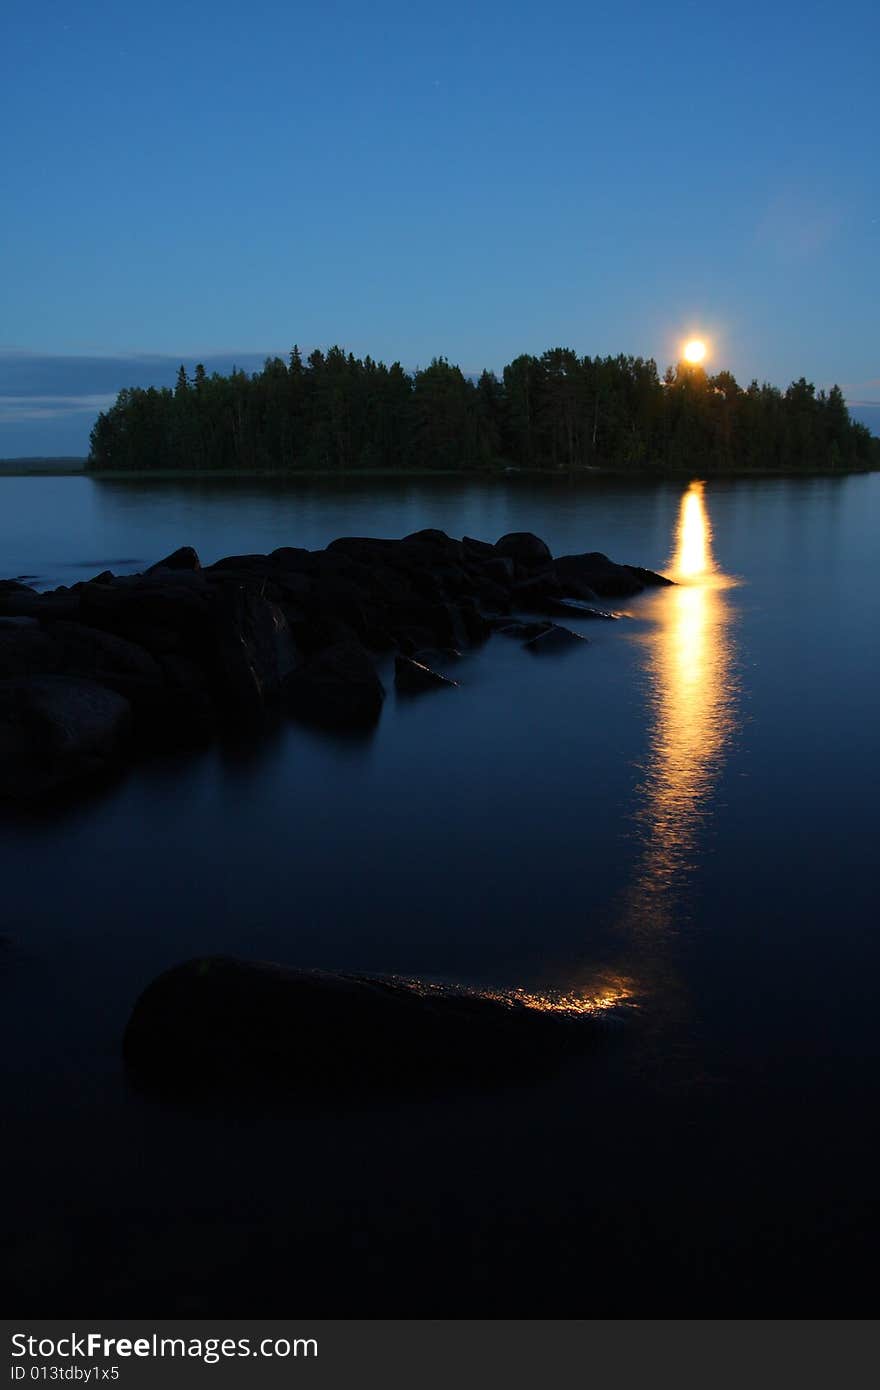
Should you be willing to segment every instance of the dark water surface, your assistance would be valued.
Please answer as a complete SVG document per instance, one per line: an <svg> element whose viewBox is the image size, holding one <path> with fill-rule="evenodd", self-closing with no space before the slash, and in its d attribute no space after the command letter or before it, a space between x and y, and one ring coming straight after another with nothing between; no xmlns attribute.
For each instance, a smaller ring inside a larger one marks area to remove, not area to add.
<svg viewBox="0 0 880 1390"><path fill-rule="evenodd" d="M425 525L488 539L517 528L537 531L556 552L595 549L676 575L679 586L622 603L620 623L585 625L590 648L539 661L499 636L456 668L463 688L404 704L390 695L373 738L337 741L288 724L264 743L159 760L79 808L50 819L2 823L2 1023L10 1221L5 1253L16 1311L70 1314L544 1315L868 1312L865 1261L877 1236L874 1118L878 1051L877 762L880 475L649 485L442 481L327 488L227 482L122 483L75 478L0 478L0 573L68 584L105 568L127 573L188 542L204 560L286 544L317 547L342 534L401 535ZM166 965L210 950L313 966L428 976L613 1006L593 1054L551 1076L485 1092L401 1100L184 1108L145 1100L127 1088L118 1045L133 998Z"/></svg>

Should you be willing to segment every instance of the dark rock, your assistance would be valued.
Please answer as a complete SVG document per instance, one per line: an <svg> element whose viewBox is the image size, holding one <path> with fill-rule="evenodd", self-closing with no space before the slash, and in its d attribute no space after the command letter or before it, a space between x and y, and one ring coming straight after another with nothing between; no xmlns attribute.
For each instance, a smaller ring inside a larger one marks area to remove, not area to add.
<svg viewBox="0 0 880 1390"><path fill-rule="evenodd" d="M415 543L439 548L444 551L457 553L461 547L461 542L455 540L443 531L435 528L424 528L403 538L401 544L405 546Z"/></svg>
<svg viewBox="0 0 880 1390"><path fill-rule="evenodd" d="M0 681L0 797L21 804L35 804L103 776L118 764L130 731L130 709L127 701L116 693L94 683L65 676L49 675Z"/></svg>
<svg viewBox="0 0 880 1390"><path fill-rule="evenodd" d="M281 602L286 605L293 605L300 607L309 603L314 593L313 577L305 572L294 570L279 570L274 572L271 582L271 588L278 595Z"/></svg>
<svg viewBox="0 0 880 1390"><path fill-rule="evenodd" d="M368 652L354 640L320 650L293 673L288 683L288 689L291 708L300 717L329 727L342 728L366 727L378 720L385 692Z"/></svg>
<svg viewBox="0 0 880 1390"><path fill-rule="evenodd" d="M588 645L587 639L580 635L564 627L552 623L547 630L524 643L526 649L537 655L556 654L580 645Z"/></svg>
<svg viewBox="0 0 880 1390"><path fill-rule="evenodd" d="M509 590L514 583L516 575L514 561L508 557L494 554L493 557L483 562L480 566L480 571L483 577L493 582L501 587Z"/></svg>
<svg viewBox="0 0 880 1390"><path fill-rule="evenodd" d="M228 589L219 594L213 606L217 654L218 702L234 713L255 717L261 713L266 702L278 695L296 666L296 648L286 617L279 606L243 587Z"/></svg>
<svg viewBox="0 0 880 1390"><path fill-rule="evenodd" d="M287 618L279 606L261 594L259 585L213 584L200 572L160 570L105 586L89 586L81 601L82 620L92 628L110 633L144 651L169 675L174 698L169 702L147 700L154 706L147 723L170 721L193 731L216 720L205 705L229 716L258 717L268 700L279 694L295 663L296 653ZM140 713L143 702L115 680L113 684L131 696Z"/></svg>
<svg viewBox="0 0 880 1390"><path fill-rule="evenodd" d="M422 568L438 566L444 563L452 563L461 564L464 559L464 552L461 542L451 538L444 532L433 529L425 529L408 535L399 542L396 548L396 559L404 563Z"/></svg>
<svg viewBox="0 0 880 1390"><path fill-rule="evenodd" d="M343 550L329 548L315 553L314 582L319 591L323 586L335 583L346 583L355 587L359 596L370 589L373 567L369 560L361 560Z"/></svg>
<svg viewBox="0 0 880 1390"><path fill-rule="evenodd" d="M342 537L332 541L325 550L329 554L346 556L368 566L384 562L397 543L392 540L377 538L355 537Z"/></svg>
<svg viewBox="0 0 880 1390"><path fill-rule="evenodd" d="M464 566L456 564L433 565L431 572L433 577L437 582L444 596L457 599L470 593L472 585L471 577Z"/></svg>
<svg viewBox="0 0 880 1390"><path fill-rule="evenodd" d="M488 579L478 578L473 583L472 588L475 597L482 607L492 613L501 614L508 612L511 606L510 590Z"/></svg>
<svg viewBox="0 0 880 1390"><path fill-rule="evenodd" d="M380 609L368 607L365 611L365 626L362 636L363 644L372 651L379 652L387 652L393 650L398 645L395 638L384 624L384 612Z"/></svg>
<svg viewBox="0 0 880 1390"><path fill-rule="evenodd" d="M179 748L203 741L215 725L206 674L185 656L155 656L139 645L110 632L75 623L58 622L45 629L60 650L60 669L97 682L124 697L132 708L134 737L139 744L151 747Z"/></svg>
<svg viewBox="0 0 880 1390"><path fill-rule="evenodd" d="M589 620L618 621L617 615L594 607L577 599L562 599L549 602L545 611L552 615Z"/></svg>
<svg viewBox="0 0 880 1390"><path fill-rule="evenodd" d="M599 602L599 596L591 586L581 579L576 578L569 574L560 576L560 581L564 594L569 597L581 602L594 603Z"/></svg>
<svg viewBox="0 0 880 1390"><path fill-rule="evenodd" d="M243 587L261 596L274 601L280 600L283 594L283 578L279 584L279 573L274 569L268 568L261 571L250 569L207 569L202 572L207 583L213 589Z"/></svg>
<svg viewBox="0 0 880 1390"><path fill-rule="evenodd" d="M402 559L395 553L391 553L382 563L368 567L364 581L372 599L386 607L398 602L419 600L426 598L438 601L443 598L442 588L430 571L421 573L407 564L405 555Z"/></svg>
<svg viewBox="0 0 880 1390"><path fill-rule="evenodd" d="M60 650L60 664L65 668L103 683L106 677L122 674L153 680L160 674L157 663L144 649L114 634L80 624L67 621L56 621L44 629Z"/></svg>
<svg viewBox="0 0 880 1390"><path fill-rule="evenodd" d="M223 558L206 567L204 572L207 577L211 577L218 571L229 571L239 574L252 575L257 582L268 572L278 568L270 556L260 554L231 555Z"/></svg>
<svg viewBox="0 0 880 1390"><path fill-rule="evenodd" d="M406 627L396 624L394 630L394 638L395 646L405 655L416 657L419 651L436 645L436 636L426 628Z"/></svg>
<svg viewBox="0 0 880 1390"><path fill-rule="evenodd" d="M176 693L159 661L141 647L110 632L69 621L57 621L41 626L31 619L0 619L0 678L46 675L73 677L99 684L123 697L132 708L134 738L144 744L176 747L193 741L188 730L194 719L196 726L204 726L204 678L202 702L193 714L188 701Z"/></svg>
<svg viewBox="0 0 880 1390"><path fill-rule="evenodd" d="M173 592L207 595L210 590L207 573L201 570L166 570L161 568L149 572L127 576L119 576L115 579L113 587L118 590L131 590L143 593L168 591Z"/></svg>
<svg viewBox="0 0 880 1390"><path fill-rule="evenodd" d="M626 565L623 567L631 573L646 587L674 586L674 581L661 574L639 566Z"/></svg>
<svg viewBox="0 0 880 1390"><path fill-rule="evenodd" d="M281 547L271 552L269 558L277 568L308 573L312 572L316 566L316 559L312 552L305 549L292 547Z"/></svg>
<svg viewBox="0 0 880 1390"><path fill-rule="evenodd" d="M425 651L452 652L475 646L497 629L545 653L585 639L549 624L518 624L500 615L516 610L583 619L608 619L615 616L583 605L598 593L628 594L668 580L647 570L618 565L599 553L563 557L554 565L545 542L530 533L509 533L494 545L468 538L461 542L436 529L423 529L398 540L343 536L319 552L283 546L270 554L230 555L202 571L195 551L185 546L142 573L116 576L108 569L88 581L40 595L17 579L0 582L0 680L26 682L45 677L90 682L123 699L132 712L134 740L152 747L185 745L206 740L231 720L262 717L266 704L289 691L291 708L302 717L336 727L367 726L378 718L384 693L369 652L396 650L400 657L397 682L400 689L445 683ZM21 751L20 723L6 721L9 740Z"/></svg>
<svg viewBox="0 0 880 1390"><path fill-rule="evenodd" d="M290 622L291 631L297 648L306 654L311 655L329 647L344 644L358 644L358 636L343 620L324 613L312 613L308 617Z"/></svg>
<svg viewBox="0 0 880 1390"><path fill-rule="evenodd" d="M395 602L407 599L412 599L424 602L441 603L447 598L444 588L430 563L423 563L423 558L414 559L401 550L394 558L393 569L396 573L396 579L390 590L390 601Z"/></svg>
<svg viewBox="0 0 880 1390"><path fill-rule="evenodd" d="M466 633L468 642L472 645L479 645L488 640L492 630L491 625L487 617L482 613L475 600L469 596L462 596L457 605L457 610Z"/></svg>
<svg viewBox="0 0 880 1390"><path fill-rule="evenodd" d="M4 592L0 593L0 616L13 616L32 617L40 621L49 621L53 619L76 619L79 613L80 605L79 594L63 589L51 593L41 594L26 590Z"/></svg>
<svg viewBox="0 0 880 1390"><path fill-rule="evenodd" d="M45 626L19 619L33 625L4 632L0 619L0 677L37 676L41 674L72 677L102 685L128 701L132 711L132 736L141 744L176 748L201 740L206 723L207 679L199 672L199 698L193 703L192 692L180 690L173 674L145 649L110 632L68 621L55 621Z"/></svg>
<svg viewBox="0 0 880 1390"><path fill-rule="evenodd" d="M188 961L158 976L137 999L126 1029L122 1046L131 1077L141 1086L182 1093L268 1086L301 1089L320 1087L359 1088L365 1085L394 1089L476 1081L557 1065L572 1051L590 1045L596 1035L590 1019L530 1007L515 999L402 979L299 970L273 964L209 956Z"/></svg>
<svg viewBox="0 0 880 1390"><path fill-rule="evenodd" d="M24 617L0 618L0 679L5 679L57 672L60 665L60 653L57 645L35 619Z"/></svg>
<svg viewBox="0 0 880 1390"><path fill-rule="evenodd" d="M465 552L468 557L476 556L488 559L492 557L494 553L494 546L490 543L466 536L462 540L462 546Z"/></svg>
<svg viewBox="0 0 880 1390"><path fill-rule="evenodd" d="M566 592L574 592L573 584L585 585L596 596L630 596L642 591L644 584L629 568L615 563L602 553L592 552L582 554L557 557L554 563L554 568ZM576 595L587 599L588 595L581 592Z"/></svg>
<svg viewBox="0 0 880 1390"><path fill-rule="evenodd" d="M166 651L156 656L163 678L163 687L147 722L147 737L159 747L181 748L205 745L218 733L219 723L214 684L203 667L183 651ZM141 713L139 704L135 714Z"/></svg>
<svg viewBox="0 0 880 1390"><path fill-rule="evenodd" d="M531 612L546 612L548 604L560 598L563 592L562 586L554 573L550 571L516 583L510 591L510 603L513 608Z"/></svg>
<svg viewBox="0 0 880 1390"><path fill-rule="evenodd" d="M442 688L457 688L458 683L436 672L429 667L411 658L399 655L395 661L395 684L398 691L411 694Z"/></svg>
<svg viewBox="0 0 880 1390"><path fill-rule="evenodd" d="M200 570L200 562L196 551L191 546L183 546L149 568L146 573L150 574L160 569L169 570L196 571Z"/></svg>
<svg viewBox="0 0 880 1390"><path fill-rule="evenodd" d="M413 658L422 665L433 666L439 663L445 664L459 662L462 657L461 651L453 648L428 648L418 650Z"/></svg>
<svg viewBox="0 0 880 1390"><path fill-rule="evenodd" d="M416 600L398 603L393 606L389 614L389 628L392 633L407 636L419 646L436 645L442 647L462 648L469 644L468 633L460 610L448 603L434 603Z"/></svg>
<svg viewBox="0 0 880 1390"><path fill-rule="evenodd" d="M527 622L504 620L494 629L501 635L525 642L541 636L552 630L554 624L547 622Z"/></svg>
<svg viewBox="0 0 880 1390"><path fill-rule="evenodd" d="M498 555L512 559L515 563L528 568L538 568L552 563L551 553L545 542L533 534L534 533L509 533L501 537L495 544L495 550Z"/></svg>
<svg viewBox="0 0 880 1390"><path fill-rule="evenodd" d="M85 586L80 599L81 620L88 625L114 632L152 650L157 643L162 650L169 648L168 634L189 644L203 641L211 623L210 588L202 576L183 573L179 579L171 572L153 572L148 576L138 576L103 586Z"/></svg>
<svg viewBox="0 0 880 1390"><path fill-rule="evenodd" d="M324 573L320 575L315 584L312 596L315 613L339 620L355 633L360 641L366 641L367 630L370 623L363 589L347 577Z"/></svg>

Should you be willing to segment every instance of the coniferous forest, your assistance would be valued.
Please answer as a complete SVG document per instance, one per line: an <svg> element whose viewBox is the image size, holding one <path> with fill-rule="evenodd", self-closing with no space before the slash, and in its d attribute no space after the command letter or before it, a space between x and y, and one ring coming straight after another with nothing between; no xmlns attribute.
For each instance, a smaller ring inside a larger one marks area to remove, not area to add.
<svg viewBox="0 0 880 1390"><path fill-rule="evenodd" d="M485 370L475 381L442 357L413 373L334 348L304 357L295 346L288 359L268 358L261 372L208 375L200 364L190 377L182 365L174 388L124 389L110 409L100 414L91 433L90 469L117 471L189 470L346 472L353 471L449 471L512 468L550 471L598 468L620 471L781 472L865 469L880 466L880 444L865 426L851 420L840 387L821 392L802 378L784 390L754 381L742 388L728 371L709 376L701 367L681 363L660 376L654 360L630 356L592 358L561 348L515 358L499 376Z"/></svg>

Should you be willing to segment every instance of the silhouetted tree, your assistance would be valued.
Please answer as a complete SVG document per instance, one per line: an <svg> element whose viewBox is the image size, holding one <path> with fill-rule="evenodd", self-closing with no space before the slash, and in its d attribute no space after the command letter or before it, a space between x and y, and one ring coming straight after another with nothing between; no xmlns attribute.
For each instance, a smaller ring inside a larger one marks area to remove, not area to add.
<svg viewBox="0 0 880 1390"><path fill-rule="evenodd" d="M500 378L485 370L475 382L441 356L414 373L334 348L313 351L305 362L297 345L286 359L269 357L260 372L209 376L198 363L191 381L181 364L174 388L123 389L112 407L98 416L91 434L90 468L98 470L144 471L176 468L344 471L371 469L474 469L507 465L551 471L598 467L622 470L794 470L880 467L880 441L851 419L839 386L820 392L802 377L785 391L754 381L744 390L727 370L708 377L702 367L682 362L668 369L661 381L654 360L628 356L583 359L563 346L513 359Z"/></svg>

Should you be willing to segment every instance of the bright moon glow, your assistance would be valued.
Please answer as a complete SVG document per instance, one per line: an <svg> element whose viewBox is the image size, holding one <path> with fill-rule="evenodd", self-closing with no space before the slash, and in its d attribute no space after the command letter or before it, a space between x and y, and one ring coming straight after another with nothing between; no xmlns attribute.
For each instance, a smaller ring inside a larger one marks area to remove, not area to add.
<svg viewBox="0 0 880 1390"><path fill-rule="evenodd" d="M684 356L687 361L694 364L699 363L706 357L707 349L705 342L699 339L692 339L686 343L684 350Z"/></svg>

